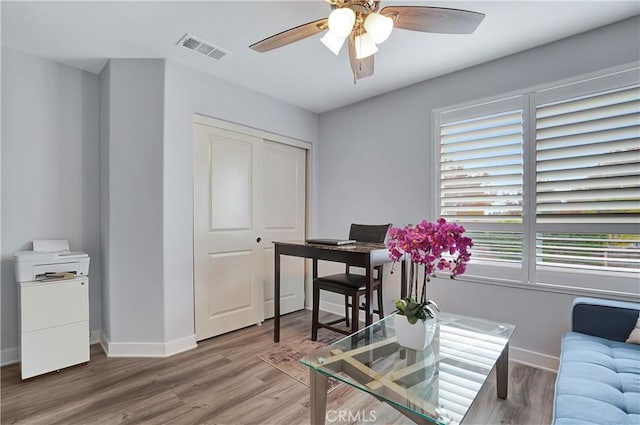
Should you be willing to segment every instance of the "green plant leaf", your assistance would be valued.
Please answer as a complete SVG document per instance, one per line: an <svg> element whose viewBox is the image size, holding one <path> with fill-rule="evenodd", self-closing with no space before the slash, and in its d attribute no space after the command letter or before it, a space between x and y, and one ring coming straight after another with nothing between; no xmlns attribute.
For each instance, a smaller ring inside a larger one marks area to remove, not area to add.
<svg viewBox="0 0 640 425"><path fill-rule="evenodd" d="M407 305L405 309L405 315L409 317L412 317L417 315L421 309L422 305L412 301L410 301Z"/></svg>
<svg viewBox="0 0 640 425"><path fill-rule="evenodd" d="M407 305L407 301L405 299L395 300L395 305L398 311L404 313Z"/></svg>

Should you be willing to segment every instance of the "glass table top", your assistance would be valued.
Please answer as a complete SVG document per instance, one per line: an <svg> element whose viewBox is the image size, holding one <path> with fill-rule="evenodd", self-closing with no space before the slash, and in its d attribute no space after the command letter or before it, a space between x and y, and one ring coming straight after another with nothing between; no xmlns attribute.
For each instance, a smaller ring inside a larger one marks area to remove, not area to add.
<svg viewBox="0 0 640 425"><path fill-rule="evenodd" d="M452 314L439 313L437 320L437 329L432 342L422 351L408 349L398 344L394 328L395 314L390 316L303 358L300 362L320 373L374 395L398 408L438 424L457 424L462 421L513 333L516 326ZM398 319L407 320L402 315Z"/></svg>

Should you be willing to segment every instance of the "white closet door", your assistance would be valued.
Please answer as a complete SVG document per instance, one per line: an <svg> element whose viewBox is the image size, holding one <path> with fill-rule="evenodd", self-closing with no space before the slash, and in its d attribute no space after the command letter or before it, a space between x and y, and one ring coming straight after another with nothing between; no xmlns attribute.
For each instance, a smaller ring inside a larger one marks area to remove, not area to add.
<svg viewBox="0 0 640 425"><path fill-rule="evenodd" d="M272 239L304 239L305 203L304 149L266 141L260 138L194 123L195 139L194 187L194 283L196 338L200 340L261 322L265 319L265 308L270 309L268 316L273 316L273 254ZM304 262L294 260L285 264L282 285L283 313L300 309L304 306Z"/></svg>
<svg viewBox="0 0 640 425"><path fill-rule="evenodd" d="M262 190L262 139L195 124L194 205L194 281L196 338L202 339L261 322L264 316L263 308L264 302L261 261L263 250L257 240L263 227L264 203L261 199Z"/></svg>
<svg viewBox="0 0 640 425"><path fill-rule="evenodd" d="M264 259L264 306L265 318L271 318L274 314L273 282L274 274L274 247L272 241L303 240L305 236L305 150L300 148L273 142L264 141L265 199L265 225L263 233ZM281 314L304 309L304 259L300 258L283 256L281 260Z"/></svg>

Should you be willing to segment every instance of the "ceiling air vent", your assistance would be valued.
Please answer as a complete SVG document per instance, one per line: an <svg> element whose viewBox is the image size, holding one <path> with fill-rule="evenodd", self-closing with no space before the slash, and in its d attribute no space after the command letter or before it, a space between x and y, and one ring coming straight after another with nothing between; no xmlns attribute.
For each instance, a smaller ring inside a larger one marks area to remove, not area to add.
<svg viewBox="0 0 640 425"><path fill-rule="evenodd" d="M184 36L183 36L177 44L185 48L200 54L216 60L219 60L226 55L232 53L227 50L207 42L194 35L188 33Z"/></svg>

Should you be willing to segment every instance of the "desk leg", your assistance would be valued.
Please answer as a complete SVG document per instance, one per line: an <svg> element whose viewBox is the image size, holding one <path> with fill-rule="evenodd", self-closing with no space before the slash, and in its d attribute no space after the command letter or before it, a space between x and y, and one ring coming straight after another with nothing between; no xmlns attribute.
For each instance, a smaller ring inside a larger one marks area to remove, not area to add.
<svg viewBox="0 0 640 425"><path fill-rule="evenodd" d="M275 244L274 259L274 342L279 342L280 338L280 277L281 273L280 268L280 254L278 244Z"/></svg>
<svg viewBox="0 0 640 425"><path fill-rule="evenodd" d="M366 273L365 280L366 284L365 315L365 326L370 326L373 321L372 305L373 297L373 279L374 271L371 260L372 260L371 255L367 259L365 269Z"/></svg>
<svg viewBox="0 0 640 425"><path fill-rule="evenodd" d="M312 278L314 281L317 277L318 279L318 260L317 258L313 258L312 261Z"/></svg>
<svg viewBox="0 0 640 425"><path fill-rule="evenodd" d="M311 425L325 425L326 408L328 385L328 377L310 368L310 421Z"/></svg>
<svg viewBox="0 0 640 425"><path fill-rule="evenodd" d="M497 396L502 399L506 399L508 395L508 369L509 347L508 341L497 361L496 366L496 376Z"/></svg>
<svg viewBox="0 0 640 425"><path fill-rule="evenodd" d="M318 262L317 258L313 258L312 263L312 277L313 281L312 300L313 305L312 310L312 336L311 340L316 342L317 338L319 318L319 312L320 292L319 287L315 284L315 280L318 276Z"/></svg>

